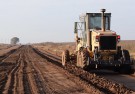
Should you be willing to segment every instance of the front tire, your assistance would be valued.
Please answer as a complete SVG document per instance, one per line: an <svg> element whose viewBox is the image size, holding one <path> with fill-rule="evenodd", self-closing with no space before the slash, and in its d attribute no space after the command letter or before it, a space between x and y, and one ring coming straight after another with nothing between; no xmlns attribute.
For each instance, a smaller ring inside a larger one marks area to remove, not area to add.
<svg viewBox="0 0 135 94"><path fill-rule="evenodd" d="M62 65L65 66L67 62L71 61L70 60L69 56L69 52L70 51L66 50L64 52L63 50L62 57Z"/></svg>
<svg viewBox="0 0 135 94"><path fill-rule="evenodd" d="M84 70L87 66L88 55L87 51L81 51L77 53L77 66L83 68Z"/></svg>

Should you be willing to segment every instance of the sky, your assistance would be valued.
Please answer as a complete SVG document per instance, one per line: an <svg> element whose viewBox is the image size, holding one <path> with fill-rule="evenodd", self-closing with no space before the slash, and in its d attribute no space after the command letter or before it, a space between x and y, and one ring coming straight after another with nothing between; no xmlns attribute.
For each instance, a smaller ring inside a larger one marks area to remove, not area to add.
<svg viewBox="0 0 135 94"><path fill-rule="evenodd" d="M83 13L90 12L100 12L100 9L104 8L107 10L106 12L112 13L111 26L111 30L115 31L116 32L120 35L122 40L135 40L135 0L0 0L0 43L10 43L10 39L13 37L17 37L20 39L20 43L28 43L49 42L73 42L74 40L74 32L73 34L74 28L74 22L79 21L79 15Z"/></svg>

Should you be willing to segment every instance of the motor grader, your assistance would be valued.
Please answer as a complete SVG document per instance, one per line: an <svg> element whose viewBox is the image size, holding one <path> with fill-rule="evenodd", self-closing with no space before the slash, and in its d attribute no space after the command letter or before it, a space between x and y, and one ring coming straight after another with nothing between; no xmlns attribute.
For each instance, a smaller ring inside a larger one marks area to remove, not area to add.
<svg viewBox="0 0 135 94"><path fill-rule="evenodd" d="M121 46L119 46L120 39L120 35L117 35L115 31L110 30L111 14L112 13L105 13L106 10L105 9L101 9L101 13L87 13L84 15L80 16L80 22L75 22L75 26L74 31L75 34L76 48L75 54L70 54L68 50L63 51L62 56L62 65L64 66L69 62L72 60L76 61L76 66L80 67L84 69L109 69L113 70L117 72L123 73L127 73L129 74L133 73L132 65L133 63L130 58L130 55L128 50L124 49L123 50ZM81 35L79 37L79 31Z"/></svg>

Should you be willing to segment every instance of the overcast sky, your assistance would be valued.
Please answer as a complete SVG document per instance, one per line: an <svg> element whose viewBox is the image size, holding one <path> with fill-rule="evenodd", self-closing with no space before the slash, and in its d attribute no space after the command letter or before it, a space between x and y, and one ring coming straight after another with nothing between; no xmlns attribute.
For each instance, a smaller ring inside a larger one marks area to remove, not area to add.
<svg viewBox="0 0 135 94"><path fill-rule="evenodd" d="M112 14L111 26L111 30L115 31L119 34L120 34L122 39L127 40L135 40L135 0L0 0L0 42L10 43L9 42L12 37L16 37L20 38L20 42L23 43L45 42L47 41L60 42L67 42L74 41L74 35L73 31L74 23L75 21L79 21L79 15L83 13L90 12L100 12L100 9L105 8L106 8L107 12L111 12Z"/></svg>

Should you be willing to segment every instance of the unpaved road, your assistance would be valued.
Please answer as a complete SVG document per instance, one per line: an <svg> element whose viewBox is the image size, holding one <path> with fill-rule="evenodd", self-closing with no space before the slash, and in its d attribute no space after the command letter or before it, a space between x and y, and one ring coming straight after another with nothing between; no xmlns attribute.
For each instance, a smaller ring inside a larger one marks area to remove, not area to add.
<svg viewBox="0 0 135 94"><path fill-rule="evenodd" d="M106 78L107 79L111 80L117 83L120 83L128 87L128 88L132 88L130 89L135 90L135 75L126 75L117 73L112 71L104 70L96 70L92 72L97 73L95 74L99 75Z"/></svg>
<svg viewBox="0 0 135 94"><path fill-rule="evenodd" d="M65 70L49 62L45 59L43 58L33 51L33 49L29 46L22 46L21 48L17 49L17 51L10 55L10 56L3 60L2 64L0 65L1 73L1 77L3 77L3 79L0 83L0 93L7 94L88 94L92 93L99 94L103 93L93 87L87 86L87 83L85 86L85 83L81 82L76 82L80 79L70 74Z"/></svg>
<svg viewBox="0 0 135 94"><path fill-rule="evenodd" d="M56 63L61 61L57 56L47 53L44 56L42 53L28 45L27 45L19 47L16 51L7 54L6 56L5 54L6 58L0 59L1 60L0 67L0 93L7 94L116 94L114 93L121 94L128 94L134 91L131 90L122 85L115 83L112 82L103 78L90 73L85 71L70 64L64 68L59 66L60 65Z"/></svg>

